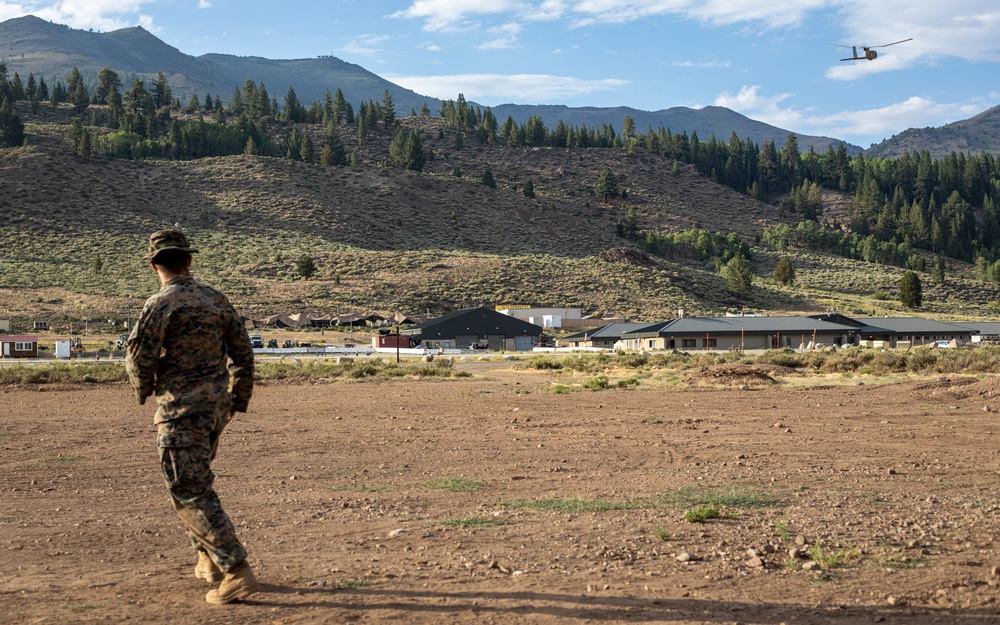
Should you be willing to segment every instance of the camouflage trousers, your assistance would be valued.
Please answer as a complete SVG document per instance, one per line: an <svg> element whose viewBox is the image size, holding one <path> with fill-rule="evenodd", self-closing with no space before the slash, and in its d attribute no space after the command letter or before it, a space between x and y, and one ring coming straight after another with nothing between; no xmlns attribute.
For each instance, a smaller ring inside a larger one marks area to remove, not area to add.
<svg viewBox="0 0 1000 625"><path fill-rule="evenodd" d="M220 435L226 425L227 413L210 411L186 416L180 419L158 423L158 444L161 466L173 504L195 549L207 553L222 571L226 572L244 560L247 554L237 537L233 526L213 488L214 476L210 465L215 456Z"/></svg>

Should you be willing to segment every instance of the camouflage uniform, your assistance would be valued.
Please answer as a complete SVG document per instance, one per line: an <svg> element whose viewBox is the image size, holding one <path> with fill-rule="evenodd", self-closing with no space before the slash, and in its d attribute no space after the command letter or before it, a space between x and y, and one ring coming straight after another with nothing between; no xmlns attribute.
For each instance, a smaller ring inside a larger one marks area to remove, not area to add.
<svg viewBox="0 0 1000 625"><path fill-rule="evenodd" d="M173 277L148 300L127 341L126 370L139 402L143 404L148 396L155 394L158 405L154 420L158 428L158 446L162 469L174 505L195 548L208 554L224 573L246 559L246 551L237 538L233 526L212 486L214 478L210 465L215 455L219 438L231 411L245 412L252 393L254 359L248 335L232 305L221 292L198 283L188 274ZM232 361L232 385L227 361L230 357Z"/></svg>

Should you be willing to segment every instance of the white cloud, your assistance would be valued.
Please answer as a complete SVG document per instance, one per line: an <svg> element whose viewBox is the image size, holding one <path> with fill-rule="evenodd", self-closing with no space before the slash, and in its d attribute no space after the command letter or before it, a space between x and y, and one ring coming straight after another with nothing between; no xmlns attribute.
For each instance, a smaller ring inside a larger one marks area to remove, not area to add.
<svg viewBox="0 0 1000 625"><path fill-rule="evenodd" d="M364 56L370 56L379 54L383 51L382 44L392 39L387 35L363 34L358 36L353 40L343 47L340 51L355 55Z"/></svg>
<svg viewBox="0 0 1000 625"><path fill-rule="evenodd" d="M898 60L897 68L911 65L919 59L953 56L976 61L1000 61L1000 12L994 0L880 0L876 3L853 0L646 0L411 0L408 8L392 13L392 17L423 20L425 29L431 31L454 31L481 28L478 20L563 21L570 27L596 26L625 23L657 17L694 20L716 26L744 24L748 27L779 28L801 25L809 16L823 12L822 18L843 33L837 43L875 46L910 37L915 41L891 49L890 56ZM873 69L836 69L834 75L847 80L856 73Z"/></svg>
<svg viewBox="0 0 1000 625"><path fill-rule="evenodd" d="M535 74L506 75L498 74L479 74L424 76L411 76L383 74L383 78L419 93L440 98L454 97L461 92L466 98L497 104L510 102L531 104L559 102L586 94L617 89L627 84L626 80L612 79L588 80L570 77Z"/></svg>
<svg viewBox="0 0 1000 625"><path fill-rule="evenodd" d="M107 31L133 26L139 24L148 30L155 30L151 17L138 14L143 4L150 4L156 0L61 0L53 2L33 1L18 3L4 2L0 0L0 21L30 14L55 23L67 25L74 28Z"/></svg>
<svg viewBox="0 0 1000 625"><path fill-rule="evenodd" d="M415 0L409 8L392 13L389 17L423 19L425 31L441 31L464 30L469 27L468 21L471 17L476 16L514 12L523 7L524 3L516 0Z"/></svg>
<svg viewBox="0 0 1000 625"><path fill-rule="evenodd" d="M811 109L801 110L782 104L794 94L760 95L759 86L743 86L737 94L723 93L716 98L714 104L732 109L754 119L779 127L801 133L840 138L867 147L868 143L878 142L907 128L936 127L973 116L984 110L981 103L941 103L917 96L885 106L819 115Z"/></svg>
<svg viewBox="0 0 1000 625"><path fill-rule="evenodd" d="M674 67L695 68L699 69L716 68L730 68L732 63L728 61L708 62L682 61L674 61L670 65Z"/></svg>
<svg viewBox="0 0 1000 625"><path fill-rule="evenodd" d="M517 42L518 36L522 29L521 25L516 23L508 23L488 30L489 34L494 36L494 38L479 45L478 49L482 50L501 49L505 49L513 47Z"/></svg>
<svg viewBox="0 0 1000 625"><path fill-rule="evenodd" d="M441 46L431 42L427 42L429 43L424 44L423 49L429 52L438 52L442 50Z"/></svg>
<svg viewBox="0 0 1000 625"><path fill-rule="evenodd" d="M198 8L201 9L207 9L212 7L212 3L207 0L199 0L198 4Z"/></svg>

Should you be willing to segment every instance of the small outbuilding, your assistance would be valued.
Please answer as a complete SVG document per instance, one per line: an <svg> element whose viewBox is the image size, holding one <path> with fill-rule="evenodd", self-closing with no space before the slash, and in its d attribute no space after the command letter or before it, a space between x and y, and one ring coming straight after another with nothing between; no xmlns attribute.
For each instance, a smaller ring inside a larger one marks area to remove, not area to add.
<svg viewBox="0 0 1000 625"><path fill-rule="evenodd" d="M38 356L38 336L0 336L0 355L4 358L34 358Z"/></svg>

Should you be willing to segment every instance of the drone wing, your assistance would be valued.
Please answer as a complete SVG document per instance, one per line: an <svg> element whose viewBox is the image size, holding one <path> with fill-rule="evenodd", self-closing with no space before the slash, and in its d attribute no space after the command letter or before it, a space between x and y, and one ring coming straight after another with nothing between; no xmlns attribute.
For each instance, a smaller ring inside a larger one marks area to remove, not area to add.
<svg viewBox="0 0 1000 625"><path fill-rule="evenodd" d="M913 38L909 38L895 42L878 46L870 46L870 48L881 48L890 46L909 41L913 40L911 39Z"/></svg>

